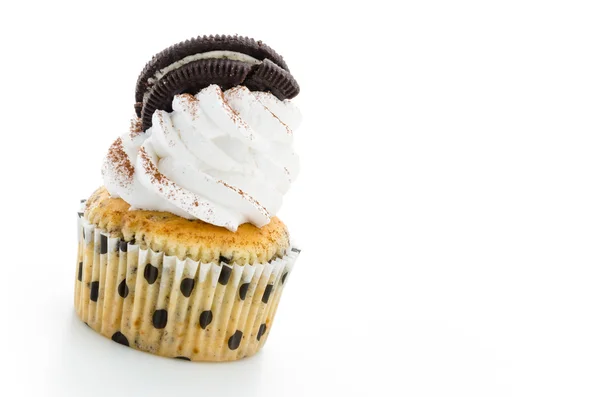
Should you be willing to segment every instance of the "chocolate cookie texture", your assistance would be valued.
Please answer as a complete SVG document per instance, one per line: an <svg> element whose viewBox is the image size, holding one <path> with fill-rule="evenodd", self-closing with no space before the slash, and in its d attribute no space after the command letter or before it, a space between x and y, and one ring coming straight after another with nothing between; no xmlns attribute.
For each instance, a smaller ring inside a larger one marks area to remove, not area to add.
<svg viewBox="0 0 600 397"><path fill-rule="evenodd" d="M244 85L253 91L268 91L281 100L294 98L299 92L299 87L281 56L264 43L246 37L218 35L199 37L179 43L160 52L145 66L137 81L135 97L135 111L142 121L142 131L151 127L153 112L158 109L172 111L171 103L175 95L183 93L195 93L211 84L217 84L224 90L240 85Z"/></svg>

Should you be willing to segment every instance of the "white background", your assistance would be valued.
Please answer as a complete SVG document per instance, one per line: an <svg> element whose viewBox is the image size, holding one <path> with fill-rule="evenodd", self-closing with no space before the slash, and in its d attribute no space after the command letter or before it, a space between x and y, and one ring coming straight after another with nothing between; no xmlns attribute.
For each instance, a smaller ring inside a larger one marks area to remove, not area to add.
<svg viewBox="0 0 600 397"><path fill-rule="evenodd" d="M1 309L0 396L65 396L336 396L598 396L600 392L600 186L600 11L595 1L316 2L198 1L188 2L2 2L0 13L0 124L2 272L0 278ZM127 130L133 111L133 90L138 73L154 53L185 38L212 33L237 33L262 39L285 57L303 92L295 100L304 113L304 125L294 134L303 169L280 214L304 249L284 294L269 342L258 356L231 364L197 364L166 359L123 348L86 328L74 315L72 300L76 250L76 208L79 201L101 184L100 163L111 141Z"/></svg>

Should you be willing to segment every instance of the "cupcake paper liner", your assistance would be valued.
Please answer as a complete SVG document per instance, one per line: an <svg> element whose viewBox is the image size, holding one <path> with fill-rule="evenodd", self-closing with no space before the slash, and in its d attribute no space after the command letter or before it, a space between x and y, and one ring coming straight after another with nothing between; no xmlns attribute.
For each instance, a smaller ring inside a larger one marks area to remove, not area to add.
<svg viewBox="0 0 600 397"><path fill-rule="evenodd" d="M114 341L133 348L163 356L195 361L230 361L253 355L263 346L269 334L284 286L300 251L292 247L284 257L268 262L242 266L235 264L219 263L202 263L188 259L184 260L148 249L142 249L137 244L116 238L90 224L80 211L78 212L79 245L75 284L75 307L77 315L91 328Z"/></svg>

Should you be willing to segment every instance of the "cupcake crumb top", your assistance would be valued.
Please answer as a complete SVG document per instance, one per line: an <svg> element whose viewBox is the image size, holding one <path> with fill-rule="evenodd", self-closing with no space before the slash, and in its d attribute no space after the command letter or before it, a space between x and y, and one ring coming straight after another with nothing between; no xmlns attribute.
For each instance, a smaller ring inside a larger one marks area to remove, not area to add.
<svg viewBox="0 0 600 397"><path fill-rule="evenodd" d="M111 234L111 236L121 238L126 241L134 241L142 247L164 252L168 255L176 256L182 259L188 257L197 261L218 263L220 256L240 265L267 262L278 257L282 257L290 246L287 228L277 217L273 217L270 223L260 229L249 223L240 225L236 233L199 220L190 220L165 212L138 210L130 210L130 205L120 198L112 198L103 186L93 193L86 203L84 216L89 222Z"/></svg>

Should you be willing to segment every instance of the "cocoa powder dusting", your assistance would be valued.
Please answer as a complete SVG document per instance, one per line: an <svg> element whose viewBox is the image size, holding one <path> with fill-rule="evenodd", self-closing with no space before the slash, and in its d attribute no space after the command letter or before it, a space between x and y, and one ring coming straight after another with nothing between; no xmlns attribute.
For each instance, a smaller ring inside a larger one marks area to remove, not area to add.
<svg viewBox="0 0 600 397"><path fill-rule="evenodd" d="M108 159L114 166L115 171L127 181L131 181L133 177L135 170L131 163L127 154L123 149L122 143L122 139L118 137L110 147L107 157Z"/></svg>
<svg viewBox="0 0 600 397"><path fill-rule="evenodd" d="M139 154L143 160L142 164L144 164L144 168L146 172L151 178L153 183L164 184L165 180L164 176L152 162L146 151L144 147L140 147Z"/></svg>
<svg viewBox="0 0 600 397"><path fill-rule="evenodd" d="M218 180L217 182L239 194L242 197L253 204L261 213L270 219L272 217L271 216L267 209L260 204L255 198L251 196L247 193L240 189L231 185L230 185L222 180Z"/></svg>
<svg viewBox="0 0 600 397"><path fill-rule="evenodd" d="M230 106L226 99L222 90L219 90L219 93L223 101L222 105L229 118L231 119L233 123L242 128L246 130L251 131L250 127L245 120L240 117L238 112ZM254 140L254 136L251 132L248 136L249 140ZM235 88L231 90L236 90L239 88Z"/></svg>
<svg viewBox="0 0 600 397"><path fill-rule="evenodd" d="M179 94L179 95L182 99L187 101L191 103L194 102L198 102L197 98L193 95L189 93L182 93L184 94Z"/></svg>
<svg viewBox="0 0 600 397"><path fill-rule="evenodd" d="M135 117L131 120L130 125L130 138L134 138L143 132L142 129L142 121L139 117Z"/></svg>

